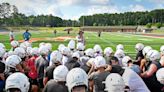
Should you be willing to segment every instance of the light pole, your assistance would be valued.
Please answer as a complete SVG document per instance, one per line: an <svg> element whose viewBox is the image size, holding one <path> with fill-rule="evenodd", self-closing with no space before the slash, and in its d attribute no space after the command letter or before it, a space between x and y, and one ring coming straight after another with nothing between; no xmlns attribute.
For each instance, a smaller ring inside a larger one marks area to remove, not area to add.
<svg viewBox="0 0 164 92"><path fill-rule="evenodd" d="M85 26L85 22L84 17L83 15L83 26Z"/></svg>

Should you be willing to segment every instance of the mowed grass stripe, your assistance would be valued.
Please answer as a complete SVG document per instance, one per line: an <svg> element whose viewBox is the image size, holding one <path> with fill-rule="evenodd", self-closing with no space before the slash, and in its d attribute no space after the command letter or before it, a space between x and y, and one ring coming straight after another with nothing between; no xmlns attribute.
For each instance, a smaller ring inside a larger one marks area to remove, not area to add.
<svg viewBox="0 0 164 92"><path fill-rule="evenodd" d="M136 53L135 49L134 48L136 44L140 42L141 43L145 44L145 46L150 45L148 46L152 46L153 49L159 50L160 46L163 45L164 45L163 39L155 38L146 37L133 34L119 33L114 33L104 32L102 33L100 39L98 36L97 32L85 32L86 44L86 48L94 48L92 47L96 44L100 44L104 50L105 47L112 47L115 52L115 49L116 45L121 44L123 44L125 48L125 52L129 55L134 57ZM71 34L69 35L64 31L58 31L56 36L54 35L52 31L37 31L35 32L31 32L32 36L32 38L50 38L50 39L55 37L66 36L76 36L78 32L76 31L71 31ZM35 42L33 43L33 47L34 47L38 46L40 42L48 42L52 44L53 46L53 50L55 50L57 49L59 44L65 44L67 47L67 45L69 41L59 42L61 41L48 41L44 40L42 41ZM5 44L8 50L9 48L10 50L10 45L9 38L8 34L1 34L0 37L0 42ZM16 38L17 40L21 40L23 39L22 34L24 32L20 32L16 33ZM140 40L142 39L149 39L147 40ZM153 41L148 41L151 40Z"/></svg>

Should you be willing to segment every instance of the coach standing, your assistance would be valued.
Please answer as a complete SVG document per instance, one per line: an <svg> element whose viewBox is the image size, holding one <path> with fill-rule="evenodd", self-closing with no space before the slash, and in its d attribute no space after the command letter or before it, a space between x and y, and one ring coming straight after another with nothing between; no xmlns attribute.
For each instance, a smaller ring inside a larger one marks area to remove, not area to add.
<svg viewBox="0 0 164 92"><path fill-rule="evenodd" d="M23 37L25 41L29 41L31 37L31 35L28 31L28 29L23 33Z"/></svg>

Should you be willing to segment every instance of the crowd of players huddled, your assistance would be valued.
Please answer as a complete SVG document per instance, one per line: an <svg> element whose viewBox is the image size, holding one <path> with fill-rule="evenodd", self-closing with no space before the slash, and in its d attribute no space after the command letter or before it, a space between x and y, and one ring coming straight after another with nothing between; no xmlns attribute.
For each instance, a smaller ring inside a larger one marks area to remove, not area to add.
<svg viewBox="0 0 164 92"><path fill-rule="evenodd" d="M160 51L155 50L149 46L145 46L141 43L137 43L134 48L137 52L135 61L131 59L131 57L127 56L124 51L124 45L120 44L116 46L116 50L115 53L111 47L106 47L103 51L100 44L95 44L93 48L85 48L87 44L84 45L84 41L79 37L77 37L77 41L75 40L70 40L68 45L60 44L56 50L52 50L52 43L40 43L38 47L32 47L32 43L27 41L20 43L14 40L10 42L12 47L10 51L6 51L6 48L3 43L0 43L0 92L62 92L164 92L164 46L161 46Z"/></svg>

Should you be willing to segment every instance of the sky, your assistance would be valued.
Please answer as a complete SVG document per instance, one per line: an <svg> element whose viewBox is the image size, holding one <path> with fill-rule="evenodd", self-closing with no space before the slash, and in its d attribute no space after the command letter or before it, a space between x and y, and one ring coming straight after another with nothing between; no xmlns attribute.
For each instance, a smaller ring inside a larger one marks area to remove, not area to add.
<svg viewBox="0 0 164 92"><path fill-rule="evenodd" d="M27 15L27 16L32 15L42 15L40 14L48 15L52 14L52 15L60 17L63 19L67 19L78 20L79 17L83 15L90 15L102 13L120 13L132 11L134 12L139 11L150 11L156 9L164 9L164 0L0 0L0 3L7 2L11 4L11 5L15 5L17 6L20 13L23 13Z"/></svg>

